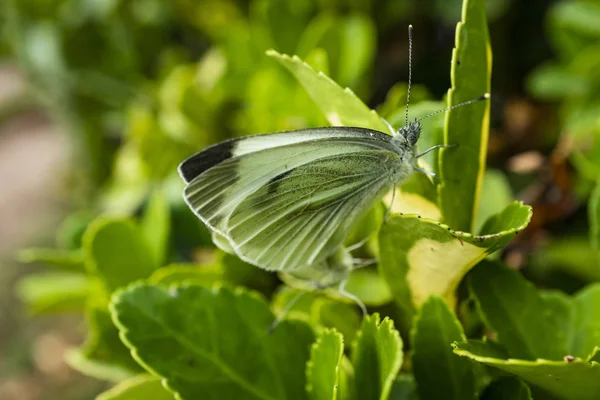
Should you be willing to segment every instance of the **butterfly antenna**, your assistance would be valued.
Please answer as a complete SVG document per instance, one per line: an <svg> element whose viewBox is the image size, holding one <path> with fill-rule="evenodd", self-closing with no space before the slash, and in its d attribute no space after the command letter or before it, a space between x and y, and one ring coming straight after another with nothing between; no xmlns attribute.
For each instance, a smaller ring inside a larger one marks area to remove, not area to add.
<svg viewBox="0 0 600 400"><path fill-rule="evenodd" d="M347 279L344 279L340 284L338 290L341 295L350 299L356 303L361 309L363 316L363 318L368 315L366 307L362 301L356 296L354 294L350 293L345 290L345 286L347 282Z"/></svg>
<svg viewBox="0 0 600 400"><path fill-rule="evenodd" d="M286 304L284 308L275 319L268 329L266 330L269 335L279 324L283 319L290 311L293 307L304 295L309 292L302 291L295 296Z"/></svg>
<svg viewBox="0 0 600 400"><path fill-rule="evenodd" d="M411 89L412 73L412 32L413 28L410 24L408 28L409 48L409 52L408 69L409 67L408 80L407 97L406 106L406 110L405 114L406 114L405 126L409 126L409 106Z"/></svg>
<svg viewBox="0 0 600 400"><path fill-rule="evenodd" d="M467 105L483 101L490 98L490 94L489 93L485 93L485 94L475 99L470 100L439 110L426 115L423 117L417 120L417 122L421 121L432 116L461 107Z"/></svg>

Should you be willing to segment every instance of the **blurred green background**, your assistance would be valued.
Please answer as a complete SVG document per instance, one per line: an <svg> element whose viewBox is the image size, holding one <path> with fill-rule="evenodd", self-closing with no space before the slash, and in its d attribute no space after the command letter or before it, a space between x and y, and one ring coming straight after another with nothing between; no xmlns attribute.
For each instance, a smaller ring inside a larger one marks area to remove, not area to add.
<svg viewBox="0 0 600 400"><path fill-rule="evenodd" d="M176 165L189 154L228 137L328 124L316 106L288 73L264 52L268 49L299 56L351 90L395 125L402 124L408 68L407 25L414 24L413 103L442 100L449 86L449 70L456 22L460 19L461 0L1 0L0 5L0 263L0 399L89 399L107 386L71 370L62 361L64 350L81 343L84 331L82 316L68 313L33 318L19 299L18 278L40 269L39 265L19 265L19 249L30 245L78 249L81 229L99 212L128 215L139 213L154 188L163 187L172 210L174 259L203 258L192 250L199 243L209 243L210 237L182 203ZM487 0L493 54L492 111L488 161L494 180L508 181L512 195L534 206L534 219L526 232L501 255L509 265L521 269L536 283L572 292L588 282L600 279L587 231L598 228L588 222L587 203L600 171L600 4L596 1L541 0L535 1ZM484 192L483 202L495 200Z"/></svg>

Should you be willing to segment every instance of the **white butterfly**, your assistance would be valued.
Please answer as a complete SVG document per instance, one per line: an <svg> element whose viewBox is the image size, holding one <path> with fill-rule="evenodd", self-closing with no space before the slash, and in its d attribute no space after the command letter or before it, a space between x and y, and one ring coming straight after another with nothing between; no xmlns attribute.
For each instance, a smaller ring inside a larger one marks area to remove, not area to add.
<svg viewBox="0 0 600 400"><path fill-rule="evenodd" d="M417 167L417 158L442 145L437 145L417 155L415 145L421 133L420 121L409 123L407 107L407 124L396 131L390 126L393 136L374 130L357 127L324 127L243 137L218 143L190 157L179 166L180 175L187 184L184 193L185 200L193 212L222 239L226 240L241 259L267 270L290 272L297 271L308 265L314 270L332 268L328 260L342 245L349 232L365 213L387 193L416 170L427 173ZM452 108L489 98L486 94L477 99L457 105Z"/></svg>

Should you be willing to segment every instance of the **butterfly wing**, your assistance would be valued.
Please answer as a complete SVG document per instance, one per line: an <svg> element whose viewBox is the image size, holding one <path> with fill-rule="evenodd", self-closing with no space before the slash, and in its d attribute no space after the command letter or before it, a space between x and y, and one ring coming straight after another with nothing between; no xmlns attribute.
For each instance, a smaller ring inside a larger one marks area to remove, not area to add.
<svg viewBox="0 0 600 400"><path fill-rule="evenodd" d="M247 137L218 144L186 160L180 167L180 175L189 183L184 192L184 197L192 210L210 227L228 239L240 257L263 268L275 270L291 270L301 265L321 261L342 242L353 221L391 185L391 178L399 160L389 136L378 132L360 128L319 128L302 131L297 131Z"/></svg>
<svg viewBox="0 0 600 400"><path fill-rule="evenodd" d="M365 151L333 156L317 160L301 166L280 175L245 198L229 216L226 233L237 254L247 261L267 269L287 271L296 269L304 265L322 262L337 248L342 245L348 233L365 212L390 189L393 183L393 164L399 162L399 156L388 151L374 150Z"/></svg>

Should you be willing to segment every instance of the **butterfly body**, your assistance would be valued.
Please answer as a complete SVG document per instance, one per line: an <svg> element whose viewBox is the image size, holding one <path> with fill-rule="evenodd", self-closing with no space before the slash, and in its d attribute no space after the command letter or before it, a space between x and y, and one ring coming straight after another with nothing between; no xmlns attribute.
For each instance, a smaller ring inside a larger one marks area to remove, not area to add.
<svg viewBox="0 0 600 400"><path fill-rule="evenodd" d="M312 266L317 269L322 265L327 265L335 251L340 248L349 232L365 213L389 191L412 173L416 165L415 145L421 127L414 125L404 130L400 130L393 136L369 129L350 127L326 127L243 137L216 144L184 161L179 168L180 174L187 184L184 193L185 200L198 217L218 235L227 240L236 254L246 261L265 269L290 272Z"/></svg>

